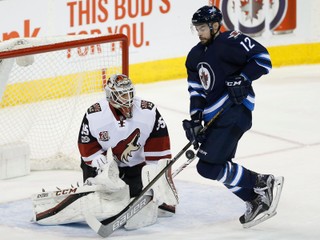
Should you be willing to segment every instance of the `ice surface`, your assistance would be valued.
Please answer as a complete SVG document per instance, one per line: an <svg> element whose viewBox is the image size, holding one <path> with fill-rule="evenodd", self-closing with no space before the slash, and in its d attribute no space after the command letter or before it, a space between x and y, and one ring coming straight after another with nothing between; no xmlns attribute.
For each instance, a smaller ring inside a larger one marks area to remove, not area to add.
<svg viewBox="0 0 320 240"><path fill-rule="evenodd" d="M320 87L320 65L309 65L273 69L271 73L253 84L257 95L256 108L253 113L253 128L245 134L239 145L235 161L248 168L263 173L270 173L285 176L285 183L278 209L278 214L264 223L250 229L243 229L238 220L245 207L243 203L220 184L200 177L196 171L194 162L179 174L175 179L180 199L176 215L172 218L159 219L156 225L133 231L117 230L109 239L128 239L135 240L152 239L218 239L222 240L229 239L286 239L295 240L320 238L320 223L319 186L320 176L319 172L320 164L320 102L318 98ZM82 175L80 171L32 171L30 175L14 179L0 180L0 240L44 239L49 240L80 239L101 239L86 224L74 224L63 226L40 226L30 222L32 211L30 196L35 193L40 192L42 188L53 191L55 187L67 187L81 180ZM187 143L181 124L182 119L188 118L188 98L186 81L182 79L142 85L137 85L137 94L142 97L155 103L167 122L171 137L172 151L174 155ZM177 168L186 159L182 157L172 168Z"/></svg>

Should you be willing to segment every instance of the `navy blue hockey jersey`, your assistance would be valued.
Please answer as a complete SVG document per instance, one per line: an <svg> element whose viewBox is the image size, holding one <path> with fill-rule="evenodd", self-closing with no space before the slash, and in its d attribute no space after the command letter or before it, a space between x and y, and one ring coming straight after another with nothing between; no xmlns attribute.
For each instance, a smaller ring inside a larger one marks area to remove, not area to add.
<svg viewBox="0 0 320 240"><path fill-rule="evenodd" d="M224 81L229 77L235 75L243 75L247 80L252 81L257 79L270 71L272 67L270 57L266 48L256 41L248 36L236 31L228 31L219 34L209 45L202 45L200 42L192 48L187 57L186 64L188 79L188 90L190 94L190 116L199 111L203 113L203 119L206 123L219 111L224 102L228 100L227 88ZM248 109L253 110L254 106L255 98L252 88L250 93L243 103Z"/></svg>

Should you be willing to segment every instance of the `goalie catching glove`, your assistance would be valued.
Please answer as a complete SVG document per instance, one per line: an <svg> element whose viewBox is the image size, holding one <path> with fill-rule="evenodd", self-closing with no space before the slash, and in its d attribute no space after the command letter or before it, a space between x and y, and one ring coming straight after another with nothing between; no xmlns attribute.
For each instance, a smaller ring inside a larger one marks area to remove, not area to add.
<svg viewBox="0 0 320 240"><path fill-rule="evenodd" d="M228 93L230 100L236 104L241 104L243 101L248 95L251 88L251 81L246 79L244 76L240 75L238 76L233 76L228 78L225 82L226 85L228 90Z"/></svg>

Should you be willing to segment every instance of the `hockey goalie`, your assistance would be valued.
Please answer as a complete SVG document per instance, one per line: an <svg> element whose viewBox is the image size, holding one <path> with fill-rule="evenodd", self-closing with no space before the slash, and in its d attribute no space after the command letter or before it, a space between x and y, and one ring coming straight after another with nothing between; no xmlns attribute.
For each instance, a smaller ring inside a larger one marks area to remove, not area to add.
<svg viewBox="0 0 320 240"><path fill-rule="evenodd" d="M167 165L171 158L170 139L165 121L153 103L139 98L135 96L135 90L131 80L126 75L118 74L110 77L104 84L106 97L97 102L87 109L81 124L78 140L78 146L81 157L81 167L83 174L83 186L49 192L42 192L32 196L32 200L34 212L33 220L37 223L43 225L52 225L79 222L84 221L87 213L102 221L112 217L117 214L129 204L132 198L137 197L145 186ZM178 196L171 175L170 167L153 185L146 194L152 195L152 200L140 211L126 222L125 229L135 229L154 224L159 216L165 217L174 215L178 201Z"/></svg>

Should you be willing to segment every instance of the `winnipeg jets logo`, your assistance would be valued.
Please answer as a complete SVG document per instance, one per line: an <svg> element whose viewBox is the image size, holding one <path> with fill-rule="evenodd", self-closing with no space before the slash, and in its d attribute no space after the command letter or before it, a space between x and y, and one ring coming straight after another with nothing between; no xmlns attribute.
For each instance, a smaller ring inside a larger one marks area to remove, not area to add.
<svg viewBox="0 0 320 240"><path fill-rule="evenodd" d="M280 25L284 18L287 12L288 7L290 1L286 0L276 0L242 0L238 1L232 0L222 0L220 6L224 20L223 27L227 30L234 30L238 25L238 29L245 34L252 36L260 36L267 27L266 20L268 16L269 28L272 30L276 28ZM270 12L267 16L263 8L269 8Z"/></svg>
<svg viewBox="0 0 320 240"><path fill-rule="evenodd" d="M199 72L201 82L203 86L207 87L208 86L209 74L202 68L201 67L200 74Z"/></svg>
<svg viewBox="0 0 320 240"><path fill-rule="evenodd" d="M198 68L198 72L200 80L202 85L205 90L210 90L214 86L215 80L215 75L212 69L208 63L204 62L200 62L197 67Z"/></svg>
<svg viewBox="0 0 320 240"><path fill-rule="evenodd" d="M129 158L132 157L132 152L137 151L139 150L141 146L138 142L138 141L140 137L140 131L138 128L134 130L126 139L122 140L112 149L114 157L116 158L116 160L123 162L129 162Z"/></svg>
<svg viewBox="0 0 320 240"><path fill-rule="evenodd" d="M246 1L242 0L241 2L240 0L241 6L241 11L244 12L245 16L245 20L250 20L252 24L253 23L253 19L259 19L258 14L259 11L262 11L263 1L261 0L257 0L253 1L253 0Z"/></svg>

